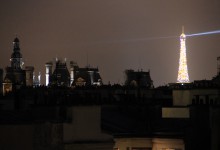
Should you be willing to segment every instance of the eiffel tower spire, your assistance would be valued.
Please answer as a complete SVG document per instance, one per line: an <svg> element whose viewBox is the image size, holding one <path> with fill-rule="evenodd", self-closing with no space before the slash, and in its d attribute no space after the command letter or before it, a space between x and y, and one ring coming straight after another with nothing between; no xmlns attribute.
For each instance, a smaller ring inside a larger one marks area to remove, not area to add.
<svg viewBox="0 0 220 150"><path fill-rule="evenodd" d="M178 72L177 83L188 83L190 82L188 72L187 64L186 49L186 35L184 33L184 27L182 27L182 34L180 36L180 51L179 66Z"/></svg>

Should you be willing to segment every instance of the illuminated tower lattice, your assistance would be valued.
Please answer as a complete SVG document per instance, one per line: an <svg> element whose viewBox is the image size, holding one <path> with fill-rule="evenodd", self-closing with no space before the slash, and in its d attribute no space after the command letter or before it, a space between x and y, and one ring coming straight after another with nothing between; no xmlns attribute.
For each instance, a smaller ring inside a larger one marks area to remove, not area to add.
<svg viewBox="0 0 220 150"><path fill-rule="evenodd" d="M178 72L177 83L188 83L190 82L189 79L187 64L186 51L186 45L185 43L186 39L186 35L184 34L184 30L183 28L182 34L180 36L180 51L179 66Z"/></svg>

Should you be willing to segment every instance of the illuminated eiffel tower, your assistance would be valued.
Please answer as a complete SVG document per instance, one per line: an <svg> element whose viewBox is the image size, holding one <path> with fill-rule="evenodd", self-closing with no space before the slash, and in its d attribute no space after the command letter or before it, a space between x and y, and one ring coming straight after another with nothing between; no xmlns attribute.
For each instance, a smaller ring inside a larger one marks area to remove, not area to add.
<svg viewBox="0 0 220 150"><path fill-rule="evenodd" d="M179 66L178 72L177 83L188 83L190 82L189 78L187 65L186 50L186 45L185 43L186 39L186 35L184 33L184 26L182 29L182 34L180 36L180 51Z"/></svg>

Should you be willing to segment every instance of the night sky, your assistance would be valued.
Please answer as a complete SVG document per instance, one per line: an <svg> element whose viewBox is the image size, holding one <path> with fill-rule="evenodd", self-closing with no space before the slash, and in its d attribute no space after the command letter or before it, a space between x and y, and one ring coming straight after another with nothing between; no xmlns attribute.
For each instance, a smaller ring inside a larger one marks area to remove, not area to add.
<svg viewBox="0 0 220 150"><path fill-rule="evenodd" d="M141 68L146 71L150 70L150 73L155 86L164 85L171 82L176 82L177 76L180 44L178 38L157 39L157 37L175 36L180 36L182 25L184 25L186 34L210 31L220 29L220 0L115 0L14 0L0 0L0 69L10 65L10 57L13 47L12 43L17 33L20 43L21 51L26 67L31 65L35 67L35 72L41 72L42 76L42 84L45 84L45 69L44 64L56 57L76 61L80 67L84 67L87 63L87 53L89 64L94 67L98 67L104 83L124 83L124 69L131 69L137 70ZM188 62L189 76L191 81L205 79L210 79L217 74L217 63L216 59L220 54L220 34L192 37L187 38L186 42ZM156 37L153 41L148 39L153 37Z"/></svg>

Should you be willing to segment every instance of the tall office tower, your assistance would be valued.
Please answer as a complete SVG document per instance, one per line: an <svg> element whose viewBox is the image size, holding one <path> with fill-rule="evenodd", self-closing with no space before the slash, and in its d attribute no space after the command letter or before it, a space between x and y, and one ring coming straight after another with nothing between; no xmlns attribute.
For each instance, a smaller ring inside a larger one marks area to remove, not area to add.
<svg viewBox="0 0 220 150"><path fill-rule="evenodd" d="M186 42L185 44L186 39L186 35L184 33L184 27L182 30L182 34L180 36L180 51L179 66L178 72L177 83L188 83L190 82L188 72L187 64L186 49Z"/></svg>

